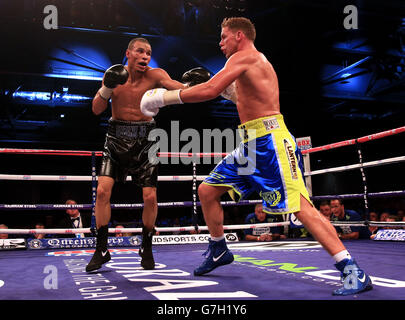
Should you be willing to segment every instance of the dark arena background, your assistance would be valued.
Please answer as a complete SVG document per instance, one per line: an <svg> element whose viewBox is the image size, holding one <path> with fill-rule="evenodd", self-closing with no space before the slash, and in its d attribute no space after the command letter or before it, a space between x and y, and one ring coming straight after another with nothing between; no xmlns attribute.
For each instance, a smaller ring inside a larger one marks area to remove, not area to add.
<svg viewBox="0 0 405 320"><path fill-rule="evenodd" d="M11 229L33 229L39 221L47 228L58 228L67 216L66 211L55 208L71 198L81 205L80 214L91 218L93 197L91 181L32 179L33 176L92 176L92 157L73 154L36 153L32 150L102 151L112 108L97 116L92 113L92 100L100 87L105 70L115 64L127 64L125 52L130 40L137 37L147 38L152 48L151 67L164 69L173 79L180 81L183 73L195 67L204 67L214 76L227 62L219 47L222 20L226 17L242 16L251 19L257 30L255 45L273 65L279 79L281 112L290 131L296 138L309 137L313 148L385 132L385 137L313 153L307 159L306 172L359 164L359 149L362 163L380 162L360 169L329 171L311 176L311 192L315 206L319 207L323 196L344 195L344 208L357 211L365 222L370 220L369 212L387 213L402 222L405 206L405 2L398 0L332 0L278 0L258 1L236 0L0 0L1 49L0 70L0 223ZM164 290L156 287L165 273L150 275L141 282L142 275L128 274L118 268L118 259L139 257L132 251L139 247L118 248L112 256L115 262L99 271L99 281L107 280L117 294L103 297L124 297L128 300L183 300L184 304L170 305L201 307L186 302L208 299L211 304L232 300L233 306L246 304L251 316L257 309L264 310L276 299L284 308L289 300L348 302L354 300L405 300L405 249L403 241L348 240L343 242L370 273L377 278L374 290L354 297L335 297L330 294L338 282L338 274L329 275L334 263L313 238L299 235L286 225L284 240L259 244L245 241L243 229L230 230L237 236L233 252L238 257L234 263L201 280L198 288L182 287ZM90 259L93 248L80 247L74 248L0 251L0 300L95 300L101 297L85 289L71 271ZM155 118L157 126L173 134L172 125L178 124L179 132L194 128L203 139L205 129L235 130L240 123L235 104L221 97L207 102L170 106L161 110ZM201 260L206 244L155 245L156 260L178 273L176 280L193 280L192 271ZM205 225L201 207L168 205L159 208L156 227ZM195 192L190 181L159 181L157 191L158 203L192 202ZM223 196L225 225L244 225L246 216L254 211L254 201L260 197L253 193L246 205L233 205L228 195ZM137 228L142 226L142 208L118 208L112 210L111 227ZM114 186L111 204L138 204L143 202L141 189L128 182ZM193 164L172 163L159 165L159 176L193 176ZM59 285L57 289L44 288L44 268L47 264L58 268ZM160 301L145 312L153 318L170 316L169 304ZM215 162L197 163L195 175L206 177L215 166ZM8 208L9 204L28 204L43 205L40 209L27 207L23 210ZM231 319L247 319L247 315L226 310ZM9 234L8 238L29 240L30 234ZM223 139L221 153L232 152ZM178 153L189 141L180 141L180 150L166 150ZM208 316L199 309L192 318ZM102 159L97 155L94 159L98 171ZM190 234L162 231L161 235ZM185 319L184 313L172 318ZM282 247L291 243L293 249ZM227 296L224 292L240 293Z"/></svg>

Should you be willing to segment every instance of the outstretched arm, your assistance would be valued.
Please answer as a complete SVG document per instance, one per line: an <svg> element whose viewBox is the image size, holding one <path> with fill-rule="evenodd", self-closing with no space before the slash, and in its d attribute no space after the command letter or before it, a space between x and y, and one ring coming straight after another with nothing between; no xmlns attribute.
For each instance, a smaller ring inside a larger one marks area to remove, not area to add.
<svg viewBox="0 0 405 320"><path fill-rule="evenodd" d="M166 71L162 69L158 69L156 70L158 77L158 86L161 87L171 90L182 89L187 88L187 85L180 82L172 79Z"/></svg>
<svg viewBox="0 0 405 320"><path fill-rule="evenodd" d="M143 114L153 117L157 114L160 108L167 105L189 103L196 103L210 100L215 98L218 96L243 73L247 70L248 64L245 57L237 53L235 53L227 62L223 69L219 71L216 75L206 82L185 89L169 90L156 88L148 91L143 95L141 102L141 110Z"/></svg>
<svg viewBox="0 0 405 320"><path fill-rule="evenodd" d="M242 73L246 71L246 66L244 63L240 63L239 57L235 55L228 60L223 69L222 69L214 76L208 81L190 88L185 89L181 91L180 96L183 103L194 103L206 101L211 100L217 97L237 79Z"/></svg>

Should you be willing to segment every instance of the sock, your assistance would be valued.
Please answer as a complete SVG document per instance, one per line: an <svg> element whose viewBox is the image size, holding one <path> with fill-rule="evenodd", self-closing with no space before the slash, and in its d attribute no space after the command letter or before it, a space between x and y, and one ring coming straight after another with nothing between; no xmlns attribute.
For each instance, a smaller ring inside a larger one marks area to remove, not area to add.
<svg viewBox="0 0 405 320"><path fill-rule="evenodd" d="M352 259L352 258L348 251L346 250L344 250L340 252L333 256L333 260L334 259L336 263L338 263L345 259Z"/></svg>
<svg viewBox="0 0 405 320"><path fill-rule="evenodd" d="M223 234L222 236L218 237L212 237L211 235L211 240L216 241L214 242L218 242L224 239L225 239L225 235Z"/></svg>

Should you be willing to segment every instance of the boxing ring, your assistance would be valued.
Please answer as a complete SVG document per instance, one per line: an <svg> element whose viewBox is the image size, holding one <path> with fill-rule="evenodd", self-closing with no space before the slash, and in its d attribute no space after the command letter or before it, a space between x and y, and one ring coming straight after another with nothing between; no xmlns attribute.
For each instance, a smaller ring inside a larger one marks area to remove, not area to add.
<svg viewBox="0 0 405 320"><path fill-rule="evenodd" d="M0 300L235 300L405 300L405 249L404 222L376 222L367 220L356 222L333 222L334 226L355 225L386 227L375 240L345 240L343 244L373 280L374 289L354 296L332 296L332 291L341 285L339 273L333 266L333 261L320 244L311 238L264 242L253 242L239 241L234 231L244 229L267 226L294 227L294 220L287 217L282 222L252 225L241 224L224 226L229 247L235 257L235 261L204 276L198 277L193 276L193 270L201 261L208 242L207 227L197 223L198 208L200 204L197 200L197 182L206 178L196 174L196 163L193 161L193 174L189 176L159 176L158 181L175 183L179 181L188 181L192 183L192 201L186 201L158 203L159 209L182 207L191 207L194 225L182 227L156 227L159 232L182 232L187 234L154 236L153 248L156 264L155 270L142 270L138 253L140 238L136 235L129 237L109 238L109 247L112 259L96 272L86 274L85 267L94 253L95 239L92 235L97 180L94 160L103 153L95 151L10 149L2 148L0 154L74 156L86 156L92 159L91 176L24 175L0 174L0 180L35 181L77 181L91 183L92 203L72 205L56 204L0 204L0 215L7 211L16 214L23 210L64 210L74 208L92 211L92 227L77 229L0 229L0 233L13 235L17 238L2 240L0 255ZM311 177L330 172L343 172L349 170L361 170L363 193L322 196L310 196L314 201L333 198L362 199L366 215L369 209L369 198L380 197L404 197L405 190L396 190L372 193L368 192L365 168L405 162L405 156L384 159L364 163L361 147L357 148L359 163L351 165L312 171L308 168L309 154L352 145L358 146L366 142L405 133L405 126L367 136L315 148L303 150L307 187L311 189ZM46 234L50 235L83 233L90 234L87 238L54 238L38 240L18 239L22 235ZM111 204L112 209L142 209L143 203ZM120 232L141 233L142 228L108 228L111 234ZM169 156L186 157L211 157L218 154L188 154L174 153ZM262 200L244 200L236 205L254 205ZM223 206L235 206L234 201L222 201ZM187 233L196 230L201 232L194 234Z"/></svg>

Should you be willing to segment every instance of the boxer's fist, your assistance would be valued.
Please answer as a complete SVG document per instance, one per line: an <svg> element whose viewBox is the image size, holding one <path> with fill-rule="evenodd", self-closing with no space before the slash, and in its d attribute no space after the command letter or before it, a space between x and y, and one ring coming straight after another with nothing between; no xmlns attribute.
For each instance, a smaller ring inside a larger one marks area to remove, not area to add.
<svg viewBox="0 0 405 320"><path fill-rule="evenodd" d="M122 64L112 65L109 69L107 69L104 75L103 81L103 85L98 92L102 99L109 100L112 94L114 88L115 88L119 85L125 84L128 80L129 74L128 72Z"/></svg>
<svg viewBox="0 0 405 320"><path fill-rule="evenodd" d="M199 67L197 67L186 72L182 75L181 82L186 84L190 87L207 81L210 79L210 73L206 69Z"/></svg>
<svg viewBox="0 0 405 320"><path fill-rule="evenodd" d="M116 64L107 69L104 75L104 85L108 88L112 89L127 82L129 75L129 74L124 65L120 64Z"/></svg>
<svg viewBox="0 0 405 320"><path fill-rule="evenodd" d="M140 107L141 112L145 115L149 117L153 117L157 115L159 108L163 107L167 105L176 104L181 104L183 103L180 98L180 90L168 90L161 88L156 88L151 90L146 91L141 100Z"/></svg>

